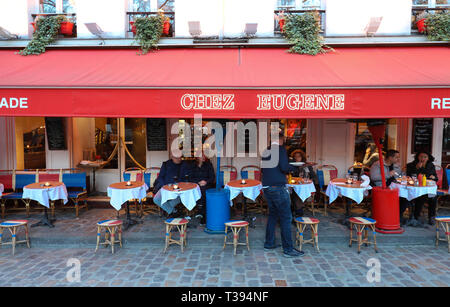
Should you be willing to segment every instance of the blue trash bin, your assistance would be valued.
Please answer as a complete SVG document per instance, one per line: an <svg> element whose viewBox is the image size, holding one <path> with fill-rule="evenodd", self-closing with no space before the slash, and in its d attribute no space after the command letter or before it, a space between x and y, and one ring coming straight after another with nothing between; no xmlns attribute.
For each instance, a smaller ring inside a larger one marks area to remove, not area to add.
<svg viewBox="0 0 450 307"><path fill-rule="evenodd" d="M214 189L216 188L206 190L206 223L205 232L212 234L224 234L225 228L224 223L230 219L230 194L229 190L221 189Z"/></svg>

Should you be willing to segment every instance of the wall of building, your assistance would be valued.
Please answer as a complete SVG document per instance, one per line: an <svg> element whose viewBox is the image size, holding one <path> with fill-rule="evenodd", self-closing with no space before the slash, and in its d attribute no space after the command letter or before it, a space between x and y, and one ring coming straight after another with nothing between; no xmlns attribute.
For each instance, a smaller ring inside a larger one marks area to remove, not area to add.
<svg viewBox="0 0 450 307"><path fill-rule="evenodd" d="M383 17L382 21L378 30L377 35L411 35L411 14L412 0L397 0L393 1L389 0L327 0L326 7L326 35L331 36L358 36L365 35L365 29L371 17Z"/></svg>
<svg viewBox="0 0 450 307"><path fill-rule="evenodd" d="M22 0L18 1L10 0L0 0L0 26L4 28L10 32L18 35L22 38L28 36L29 32L29 28L32 28L29 24L31 18L30 14L36 12L34 11L36 0Z"/></svg>

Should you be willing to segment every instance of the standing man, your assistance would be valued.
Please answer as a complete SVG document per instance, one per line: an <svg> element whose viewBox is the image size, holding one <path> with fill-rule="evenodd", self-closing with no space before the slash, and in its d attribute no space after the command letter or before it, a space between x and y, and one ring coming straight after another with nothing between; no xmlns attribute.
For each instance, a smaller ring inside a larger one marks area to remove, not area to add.
<svg viewBox="0 0 450 307"><path fill-rule="evenodd" d="M283 146L284 142L284 134L279 134L279 142L273 141L271 145L263 154L262 163L262 184L264 188L264 196L267 200L269 211L269 215L266 228L266 236L264 246L265 250L271 250L280 246L275 243L275 230L277 222L280 222L281 235L283 252L283 256L288 258L301 256L305 253L296 250L293 245L291 227L291 220L292 220L290 195L286 186L287 180L286 175L290 171L295 171L295 168L289 164L287 152Z"/></svg>

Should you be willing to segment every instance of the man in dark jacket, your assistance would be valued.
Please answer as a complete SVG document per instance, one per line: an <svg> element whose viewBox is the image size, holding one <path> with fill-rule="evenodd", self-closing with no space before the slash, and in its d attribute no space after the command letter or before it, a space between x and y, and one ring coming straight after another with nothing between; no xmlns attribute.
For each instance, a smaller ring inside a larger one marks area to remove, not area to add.
<svg viewBox="0 0 450 307"><path fill-rule="evenodd" d="M264 246L265 250L271 250L278 247L275 243L275 230L278 219L280 223L283 253L284 257L298 257L305 253L297 251L294 247L292 239L291 226L292 215L290 208L291 204L289 192L286 186L287 181L286 176L290 171L297 170L289 164L287 152L283 146L284 142L284 135L279 135L279 142L272 142L271 146L263 153L262 162L262 184L264 188L264 196L267 201L269 210L269 215L266 228L266 236Z"/></svg>
<svg viewBox="0 0 450 307"><path fill-rule="evenodd" d="M407 164L407 176L417 176L421 174L426 176L427 180L432 180L437 182L438 180L435 167L433 163L434 157L428 153L424 151L420 151L416 153L414 161ZM424 203L427 202L429 206L428 211L428 223L433 226L435 222L434 220L436 213L437 197L428 197L428 195L424 195L415 199L414 200L414 219L418 222ZM413 225L415 224L414 221L412 221Z"/></svg>
<svg viewBox="0 0 450 307"><path fill-rule="evenodd" d="M160 172L157 178L154 183L154 195L165 185L177 182L182 181L181 174L185 172L185 170L188 166L186 161L181 161L181 157L173 155L172 158L164 162L161 167Z"/></svg>

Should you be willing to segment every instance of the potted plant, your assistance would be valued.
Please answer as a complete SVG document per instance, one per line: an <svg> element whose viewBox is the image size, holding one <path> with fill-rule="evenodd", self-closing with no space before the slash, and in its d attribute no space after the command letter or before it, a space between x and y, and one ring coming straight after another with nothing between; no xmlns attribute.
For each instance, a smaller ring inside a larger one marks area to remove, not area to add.
<svg viewBox="0 0 450 307"><path fill-rule="evenodd" d="M159 8L158 13L161 18L163 22L162 34L167 35L169 34L170 26L170 18L164 15L164 10L160 9Z"/></svg>
<svg viewBox="0 0 450 307"><path fill-rule="evenodd" d="M431 14L426 18L425 23L427 33L427 37L429 40L440 41L450 41L450 11L445 11L435 14Z"/></svg>
<svg viewBox="0 0 450 307"><path fill-rule="evenodd" d="M70 21L64 16L63 15L63 20L61 21L60 28L60 33L67 36L71 36L73 35L73 31L74 23Z"/></svg>
<svg viewBox="0 0 450 307"><path fill-rule="evenodd" d="M131 21L129 22L131 26L131 30L134 35L136 35L136 29L135 22L133 21Z"/></svg>
<svg viewBox="0 0 450 307"><path fill-rule="evenodd" d="M35 31L33 35L33 39L29 42L25 48L18 53L24 55L37 55L45 52L47 46L55 41L57 37L61 22L64 21L63 16L60 15L56 16L50 16L37 18L35 21Z"/></svg>
<svg viewBox="0 0 450 307"><path fill-rule="evenodd" d="M416 20L416 25L419 33L424 33L426 30L426 26L425 21L429 14L425 11L423 11L417 15Z"/></svg>
<svg viewBox="0 0 450 307"><path fill-rule="evenodd" d="M282 11L279 15L275 14L275 18L278 22L280 30L280 32L283 32L284 31L284 27L286 20L286 18L284 14L284 11Z"/></svg>

